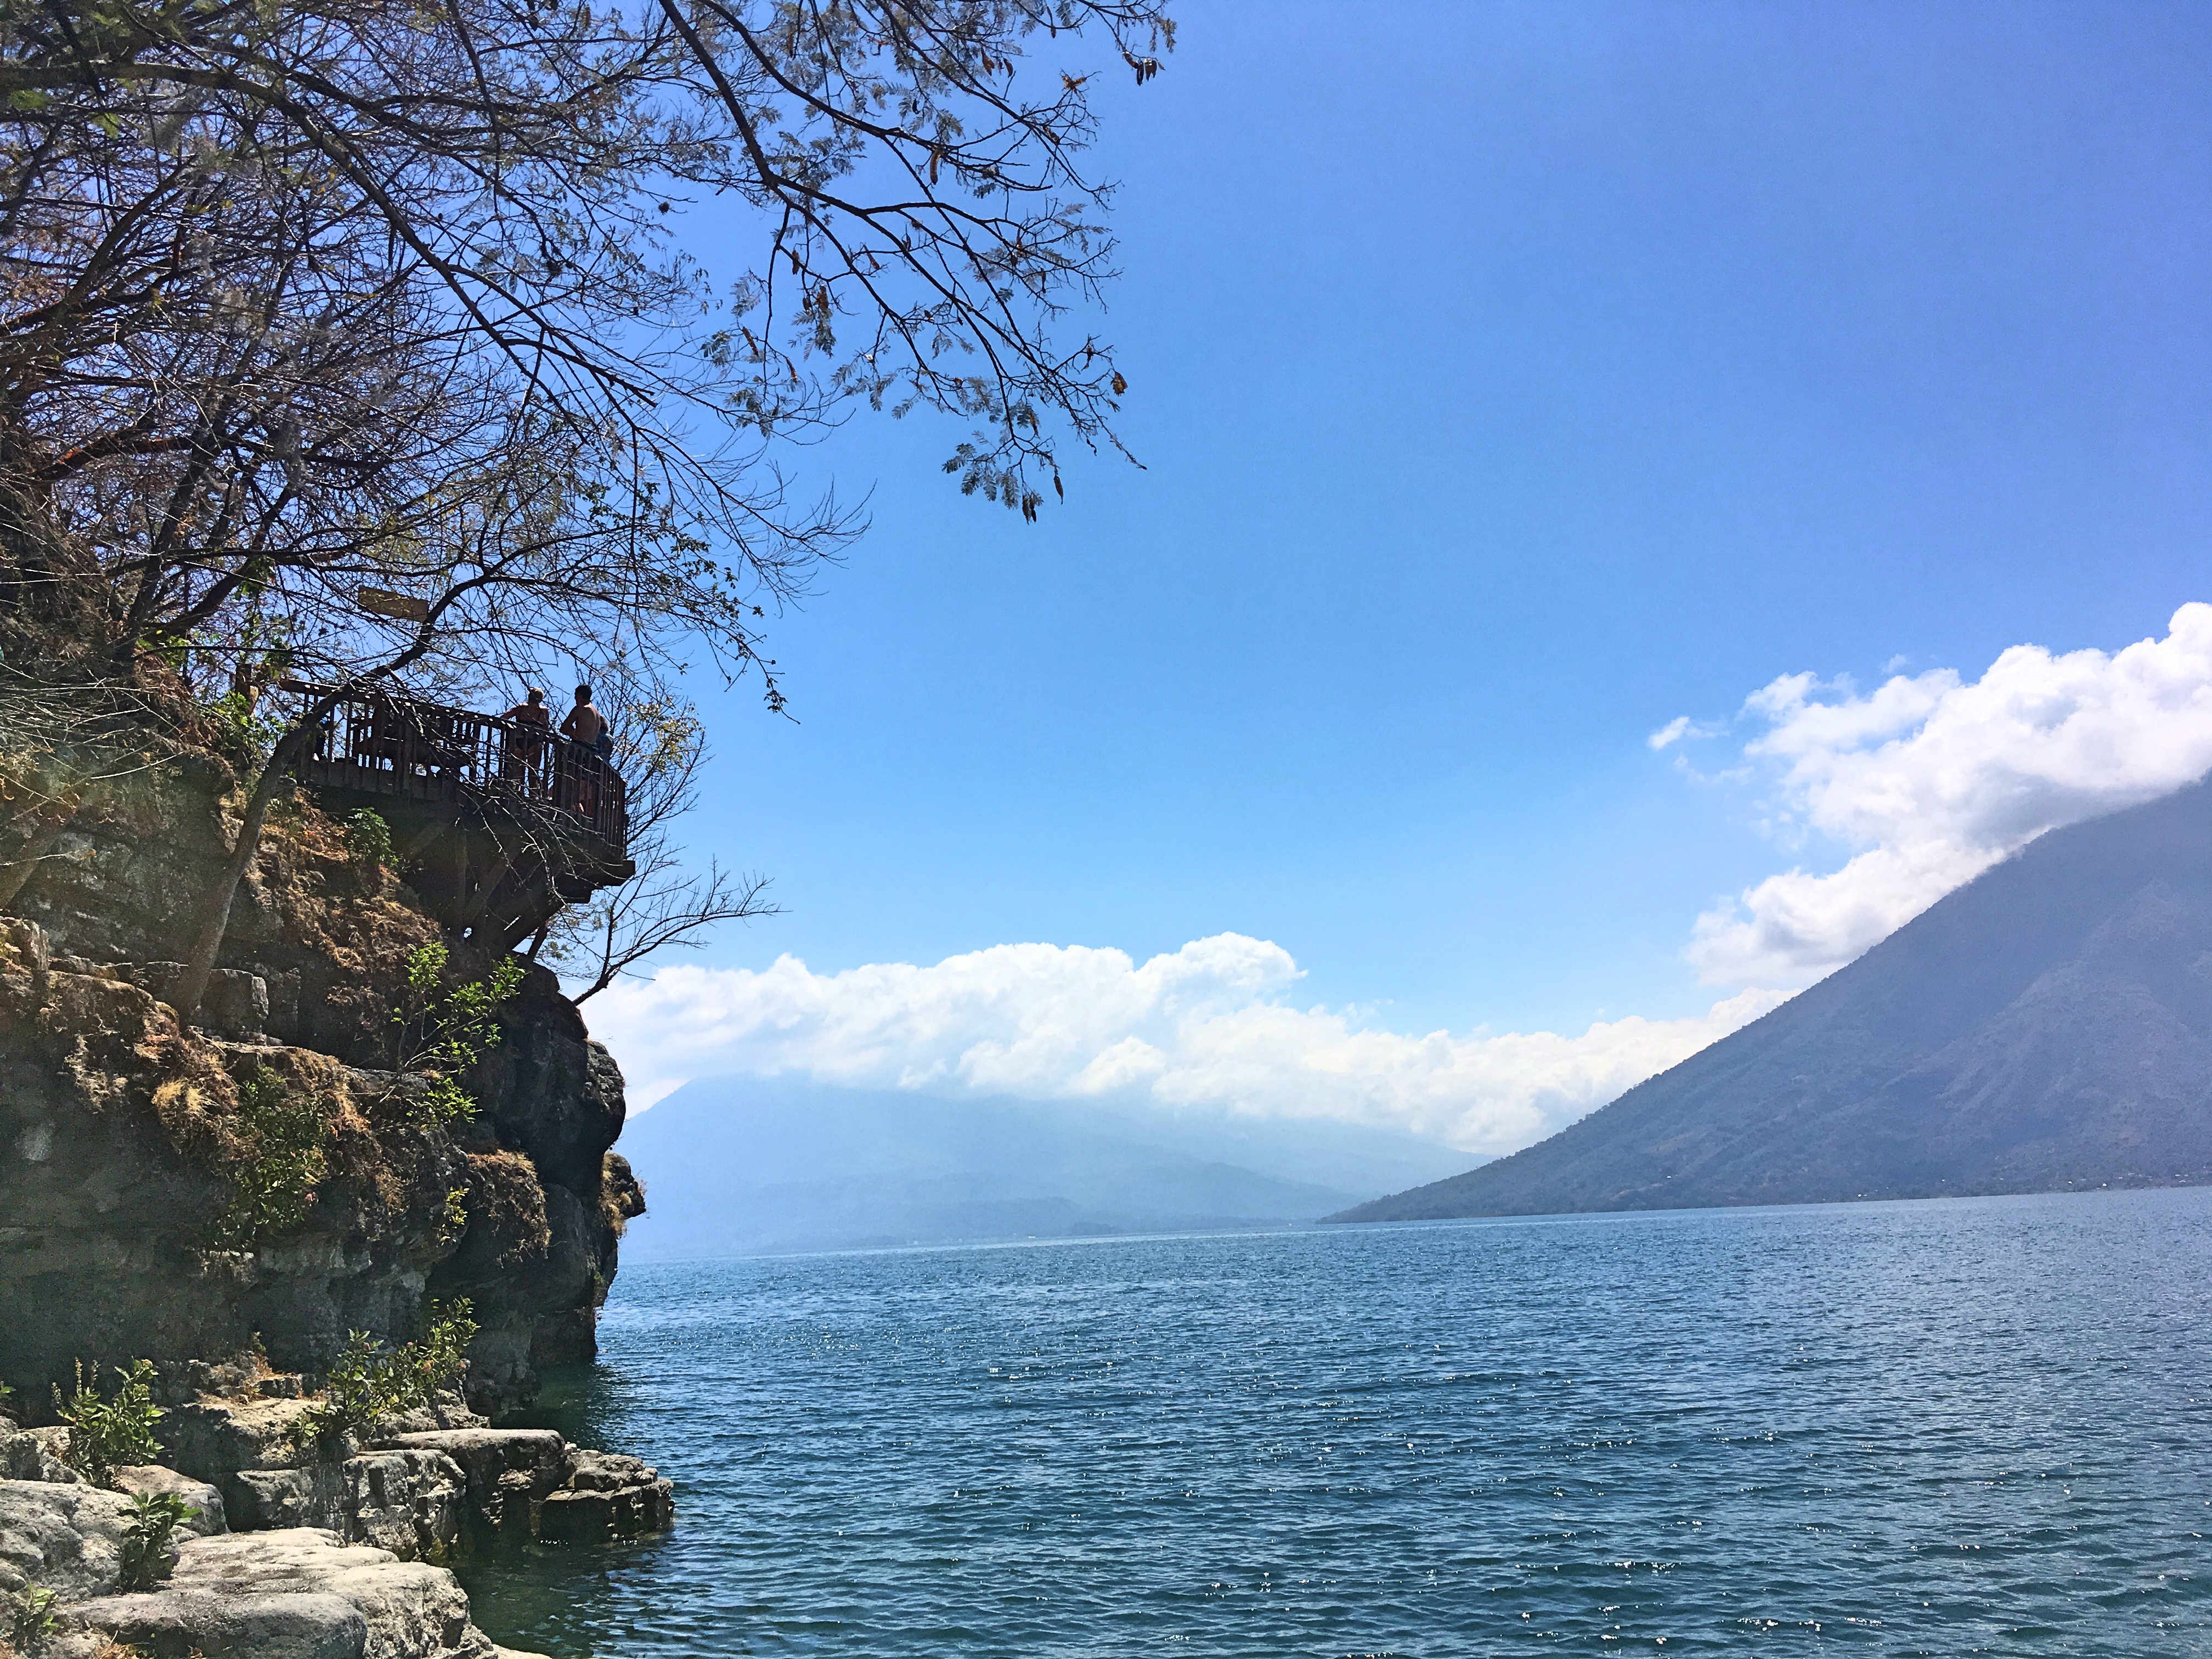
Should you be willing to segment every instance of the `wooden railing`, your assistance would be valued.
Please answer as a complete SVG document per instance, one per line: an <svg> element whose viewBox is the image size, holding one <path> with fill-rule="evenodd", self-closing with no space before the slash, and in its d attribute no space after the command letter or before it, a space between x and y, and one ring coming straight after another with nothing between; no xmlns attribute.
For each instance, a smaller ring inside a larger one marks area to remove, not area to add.
<svg viewBox="0 0 2212 1659"><path fill-rule="evenodd" d="M549 728L392 694L364 694L343 697L332 708L300 769L304 782L407 799L476 803L487 808L507 801L549 815L552 829L589 831L619 858L627 848L627 799L623 779L605 758ZM329 695L326 689L291 684L283 688L301 698L303 709Z"/></svg>

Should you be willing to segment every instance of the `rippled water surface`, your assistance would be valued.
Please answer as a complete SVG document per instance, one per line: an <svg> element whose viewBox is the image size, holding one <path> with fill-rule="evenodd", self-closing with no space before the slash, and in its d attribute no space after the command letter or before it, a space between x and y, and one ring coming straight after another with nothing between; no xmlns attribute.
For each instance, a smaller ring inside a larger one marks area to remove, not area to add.
<svg viewBox="0 0 2212 1659"><path fill-rule="evenodd" d="M538 1420L653 1461L678 1483L679 1529L665 1540L603 1552L543 1550L471 1574L479 1618L501 1641L557 1655L1446 1656L1613 1650L2150 1656L2212 1653L2211 1188L2143 1193L1359 1228L725 1261L625 1269L608 1304L603 1364L553 1394Z"/></svg>

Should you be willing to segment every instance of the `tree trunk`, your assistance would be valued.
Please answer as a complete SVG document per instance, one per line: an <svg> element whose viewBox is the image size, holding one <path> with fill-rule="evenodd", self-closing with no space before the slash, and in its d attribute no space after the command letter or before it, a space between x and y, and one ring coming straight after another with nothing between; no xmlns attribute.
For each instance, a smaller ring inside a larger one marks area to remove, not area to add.
<svg viewBox="0 0 2212 1659"><path fill-rule="evenodd" d="M235 844L215 886L204 902L189 957L172 994L171 1003L181 1024L191 1024L203 1001L224 939L237 887L256 856L267 810L287 780L291 767L305 750L325 709L293 726L279 741L250 793Z"/></svg>

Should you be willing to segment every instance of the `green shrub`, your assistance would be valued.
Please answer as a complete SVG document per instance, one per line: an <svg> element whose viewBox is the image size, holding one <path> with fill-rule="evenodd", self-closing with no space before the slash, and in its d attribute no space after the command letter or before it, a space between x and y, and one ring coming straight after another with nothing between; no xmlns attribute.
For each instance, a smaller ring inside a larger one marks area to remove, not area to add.
<svg viewBox="0 0 2212 1659"><path fill-rule="evenodd" d="M149 1589L158 1580L167 1577L173 1562L175 1534L182 1525L199 1512L174 1492L137 1496L124 1529L122 1551L123 1589L137 1590Z"/></svg>
<svg viewBox="0 0 2212 1659"><path fill-rule="evenodd" d="M349 857L356 863L373 867L391 863L394 848L387 820L373 809L362 808L349 814L344 821Z"/></svg>
<svg viewBox="0 0 2212 1659"><path fill-rule="evenodd" d="M499 1039L496 1012L518 992L526 968L521 961L511 956L501 958L486 978L460 985L447 997L441 1016L438 1052L458 1069L473 1062L483 1050L495 1046Z"/></svg>
<svg viewBox="0 0 2212 1659"><path fill-rule="evenodd" d="M398 1070L428 1073L428 1086L414 1108L415 1119L426 1126L444 1125L473 1117L478 1106L457 1079L499 1040L497 1012L520 988L525 965L512 956L501 960L486 977L446 990L442 985L451 957L447 945L433 942L409 953L402 1004L393 1013Z"/></svg>
<svg viewBox="0 0 2212 1659"><path fill-rule="evenodd" d="M440 1073L432 1078L423 1093L416 1101L412 1110L416 1121L425 1127L444 1127L473 1118L479 1108L474 1098L447 1076Z"/></svg>
<svg viewBox="0 0 2212 1659"><path fill-rule="evenodd" d="M471 1190L467 1186L448 1189L441 1211L435 1241L441 1247L459 1238L466 1230L469 1219L465 1202ZM4 1401L0 1401L0 1408L4 1408Z"/></svg>
<svg viewBox="0 0 2212 1659"><path fill-rule="evenodd" d="M466 1368L466 1349L480 1328L472 1317L472 1302L465 1297L429 1308L422 1340L399 1351L406 1362L404 1404L428 1407L456 1382Z"/></svg>
<svg viewBox="0 0 2212 1659"><path fill-rule="evenodd" d="M116 1368L120 1383L112 1400L103 1401L94 1386L88 1383L82 1363L76 1365L76 1391L65 1401L56 1386L54 1393L58 1413L71 1430L65 1460L94 1483L102 1485L116 1468L153 1462L160 1454L151 1425L165 1414L151 1400L155 1371L150 1360L135 1359L128 1371Z"/></svg>
<svg viewBox="0 0 2212 1659"><path fill-rule="evenodd" d="M386 1350L366 1332L349 1331L345 1348L327 1375L323 1398L301 1419L301 1433L308 1439L366 1428L380 1418L434 1402L439 1394L453 1385L465 1369L465 1349L478 1330L469 1299L459 1298L450 1304L428 1305L422 1338L394 1350Z"/></svg>
<svg viewBox="0 0 2212 1659"><path fill-rule="evenodd" d="M4 1605L11 1640L27 1645L40 1644L58 1632L59 1622L52 1609L58 1597L56 1591L27 1582L23 1588L8 1597Z"/></svg>
<svg viewBox="0 0 2212 1659"><path fill-rule="evenodd" d="M296 1229L305 1224L315 1200L315 1188L326 1174L327 1102L320 1096L295 1094L276 1072L264 1066L240 1087L236 1126L248 1149L244 1160L231 1174L231 1195L216 1223L217 1234L225 1244L236 1248Z"/></svg>
<svg viewBox="0 0 2212 1659"><path fill-rule="evenodd" d="M322 1398L299 1419L301 1434L310 1438L365 1427L383 1413L379 1368L382 1359L377 1342L366 1331L349 1331L344 1349L326 1376Z"/></svg>

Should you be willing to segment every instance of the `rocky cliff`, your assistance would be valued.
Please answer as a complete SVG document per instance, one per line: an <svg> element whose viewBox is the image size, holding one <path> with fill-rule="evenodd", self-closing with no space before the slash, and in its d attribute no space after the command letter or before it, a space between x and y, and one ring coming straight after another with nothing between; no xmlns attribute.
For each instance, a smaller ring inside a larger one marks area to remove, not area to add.
<svg viewBox="0 0 2212 1659"><path fill-rule="evenodd" d="M471 1401L496 1411L527 1395L541 1367L592 1357L596 1309L615 1270L617 1234L642 1199L623 1160L609 1154L625 1116L620 1073L545 969L531 966L498 1015L499 1037L464 1081L479 1108L473 1119L441 1127L416 1108L416 1079L395 1076L393 1012L404 1004L408 954L438 939L393 867L359 855L309 802L295 802L271 828L236 908L205 1030L182 1030L159 997L228 837L219 769L187 760L144 772L82 807L0 915L0 1376L31 1401L70 1377L74 1364L222 1358L260 1344L280 1369L319 1372L356 1328L395 1341L415 1334L426 1299L471 1297L480 1328L468 1357ZM299 1224L247 1240L223 1225L254 1154L240 1126L240 1089L267 1073L325 1115L327 1170ZM490 965L456 946L447 974L464 981Z"/></svg>
<svg viewBox="0 0 2212 1659"><path fill-rule="evenodd" d="M0 1655L228 1654L244 1659L493 1659L444 1560L516 1538L578 1544L661 1529L673 1522L670 1484L633 1459L574 1449L547 1431L496 1430L486 1418L528 1397L544 1367L589 1359L623 1223L642 1210L642 1192L612 1146L624 1120L622 1077L548 971L516 962L471 1061L452 1075L407 1060L409 1014L498 981L496 960L447 940L413 900L402 857L349 837L305 799L275 815L239 901L204 1025L184 1027L161 998L183 956L190 918L235 829L229 775L217 760L192 757L111 767L112 782L73 790L67 826L18 840L0 861ZM474 1319L456 1392L339 1413L343 1382L362 1353L408 1349L463 1297ZM62 1393L146 1360L144 1462L112 1468L60 1417ZM191 1517L152 1568L132 1566L134 1497L168 1493Z"/></svg>

